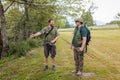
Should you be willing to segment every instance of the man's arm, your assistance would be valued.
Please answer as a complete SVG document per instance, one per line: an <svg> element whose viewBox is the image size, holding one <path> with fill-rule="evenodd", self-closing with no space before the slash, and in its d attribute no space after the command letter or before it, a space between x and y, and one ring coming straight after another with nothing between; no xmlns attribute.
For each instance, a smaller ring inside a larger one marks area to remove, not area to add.
<svg viewBox="0 0 120 80"><path fill-rule="evenodd" d="M83 51L86 45L86 42L87 38L85 37L83 37L82 42L82 46L80 47L80 51Z"/></svg>
<svg viewBox="0 0 120 80"><path fill-rule="evenodd" d="M59 33L57 28L56 31L56 37L50 42L52 43L56 42L58 40L59 36Z"/></svg>
<svg viewBox="0 0 120 80"><path fill-rule="evenodd" d="M41 35L43 33L40 32L36 32L38 33L32 34L31 33L30 38L33 38Z"/></svg>
<svg viewBox="0 0 120 80"><path fill-rule="evenodd" d="M56 38L51 41L51 43L53 43L57 41L59 37L58 35Z"/></svg>
<svg viewBox="0 0 120 80"><path fill-rule="evenodd" d="M74 49L74 47L72 43L72 40L71 42L70 49ZM72 39L73 39L73 38L72 37Z"/></svg>

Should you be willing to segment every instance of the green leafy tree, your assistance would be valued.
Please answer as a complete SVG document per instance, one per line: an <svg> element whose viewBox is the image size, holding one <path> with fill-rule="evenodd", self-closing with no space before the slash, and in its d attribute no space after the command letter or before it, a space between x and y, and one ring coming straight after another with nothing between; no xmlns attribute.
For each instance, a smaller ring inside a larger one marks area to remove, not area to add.
<svg viewBox="0 0 120 80"><path fill-rule="evenodd" d="M65 28L70 28L71 26L69 22L68 21L67 19L66 21Z"/></svg>
<svg viewBox="0 0 120 80"><path fill-rule="evenodd" d="M87 23L88 26L92 26L95 25L92 14L94 14L94 10L97 8L94 4L93 2L92 2L89 8L87 9L89 10L83 10L82 14L81 18L82 17L84 22L88 22Z"/></svg>
<svg viewBox="0 0 120 80"><path fill-rule="evenodd" d="M116 20L114 20L106 24L118 24L119 28L120 26L120 13L117 13L115 17Z"/></svg>
<svg viewBox="0 0 120 80"><path fill-rule="evenodd" d="M62 27L67 26L65 27L70 27L70 25L68 21L66 21L66 20L68 16L73 18L73 19L77 18L82 15L82 14L84 10L86 15L86 10L85 8L86 4L90 3L92 1L90 0L56 0L2 0L3 2L4 3L0 5L0 11L3 17L1 17L2 24L1 27L1 34L0 38L1 40L0 44L2 47L0 48L3 52L3 50L7 52L7 50L3 49L3 45L7 47L8 43L8 40L11 40L10 41L10 43L20 41L18 42L26 41L26 40L32 32L33 33L34 33L41 30L44 27L48 26L48 19L52 18L53 19L55 20L55 23L57 27ZM8 33L8 39L7 38L7 31ZM91 17L90 15L91 19L92 19L92 14ZM6 39L4 42L3 39ZM90 24L93 23L92 21ZM5 36L2 35L4 34ZM91 10L93 9L89 9ZM90 12L92 11L88 11ZM3 25L4 23L4 27Z"/></svg>

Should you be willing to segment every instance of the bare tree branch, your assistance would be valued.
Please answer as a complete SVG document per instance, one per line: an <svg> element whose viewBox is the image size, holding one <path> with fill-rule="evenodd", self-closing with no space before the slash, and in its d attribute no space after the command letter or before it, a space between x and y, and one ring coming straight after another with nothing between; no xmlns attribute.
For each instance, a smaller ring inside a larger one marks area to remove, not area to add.
<svg viewBox="0 0 120 80"><path fill-rule="evenodd" d="M10 8L15 1L16 0L13 0L9 6L4 10L4 13Z"/></svg>

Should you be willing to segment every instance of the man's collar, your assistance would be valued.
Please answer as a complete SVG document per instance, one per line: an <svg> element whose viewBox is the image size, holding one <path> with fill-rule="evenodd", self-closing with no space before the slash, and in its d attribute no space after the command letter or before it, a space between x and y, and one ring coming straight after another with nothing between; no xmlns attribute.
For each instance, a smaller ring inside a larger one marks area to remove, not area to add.
<svg viewBox="0 0 120 80"><path fill-rule="evenodd" d="M53 27L49 25L50 29L51 28Z"/></svg>
<svg viewBox="0 0 120 80"><path fill-rule="evenodd" d="M79 28L83 26L81 25L79 26L77 27Z"/></svg>

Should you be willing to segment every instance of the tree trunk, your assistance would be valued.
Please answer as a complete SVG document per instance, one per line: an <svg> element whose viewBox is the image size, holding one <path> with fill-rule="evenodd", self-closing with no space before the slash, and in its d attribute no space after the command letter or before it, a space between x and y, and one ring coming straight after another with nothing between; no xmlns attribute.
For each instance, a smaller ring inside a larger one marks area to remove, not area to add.
<svg viewBox="0 0 120 80"><path fill-rule="evenodd" d="M0 59L2 56L1 52L2 54L3 43L1 33L0 34ZM1 32L1 27L0 30Z"/></svg>
<svg viewBox="0 0 120 80"><path fill-rule="evenodd" d="M1 2L1 0L0 1L0 14L1 28L1 36L3 44L2 49L1 56L6 56L7 55L7 51L9 46L8 43L8 39L6 29L6 23L4 14L4 10L3 6Z"/></svg>
<svg viewBox="0 0 120 80"><path fill-rule="evenodd" d="M28 5L26 5L28 1L26 0L24 0L25 4L24 5L25 9L24 7L25 11L25 13L23 14L25 14L24 27L23 36L24 34L24 39L28 38L29 36L29 18L28 9Z"/></svg>

